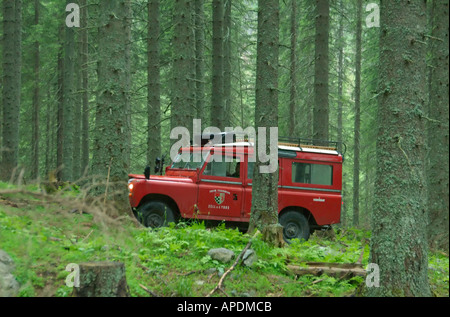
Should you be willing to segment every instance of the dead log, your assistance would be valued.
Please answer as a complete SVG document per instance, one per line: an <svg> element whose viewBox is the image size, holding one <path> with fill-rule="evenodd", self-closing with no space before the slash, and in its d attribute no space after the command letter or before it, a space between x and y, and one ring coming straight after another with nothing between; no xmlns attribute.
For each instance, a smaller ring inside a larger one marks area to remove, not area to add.
<svg viewBox="0 0 450 317"><path fill-rule="evenodd" d="M288 270L292 273L299 276L303 275L310 274L317 276L321 276L323 274L336 277L343 277L350 278L356 276L366 276L366 270L360 264L356 263L330 263L314 262L306 263L307 267L303 267L294 265L287 265Z"/></svg>
<svg viewBox="0 0 450 317"><path fill-rule="evenodd" d="M119 262L88 262L79 264L79 285L73 289L73 297L129 297L130 295L126 279L125 268L124 264Z"/></svg>

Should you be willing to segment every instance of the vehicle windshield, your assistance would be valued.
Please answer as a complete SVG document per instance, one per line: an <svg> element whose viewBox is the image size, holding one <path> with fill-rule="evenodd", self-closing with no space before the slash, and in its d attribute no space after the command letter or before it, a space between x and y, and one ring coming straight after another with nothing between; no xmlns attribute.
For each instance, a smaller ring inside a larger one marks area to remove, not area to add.
<svg viewBox="0 0 450 317"><path fill-rule="evenodd" d="M171 166L171 168L180 169L185 169L194 170L198 168L200 169L203 165L204 161L204 157L200 154L191 152L192 153L188 154L178 153L173 162Z"/></svg>

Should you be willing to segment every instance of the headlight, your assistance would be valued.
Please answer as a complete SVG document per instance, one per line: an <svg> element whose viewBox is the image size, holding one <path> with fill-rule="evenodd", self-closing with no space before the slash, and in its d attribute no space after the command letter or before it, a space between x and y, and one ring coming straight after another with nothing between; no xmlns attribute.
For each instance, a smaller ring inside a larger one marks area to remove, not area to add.
<svg viewBox="0 0 450 317"><path fill-rule="evenodd" d="M134 186L133 183L130 183L128 186L130 193L132 191Z"/></svg>

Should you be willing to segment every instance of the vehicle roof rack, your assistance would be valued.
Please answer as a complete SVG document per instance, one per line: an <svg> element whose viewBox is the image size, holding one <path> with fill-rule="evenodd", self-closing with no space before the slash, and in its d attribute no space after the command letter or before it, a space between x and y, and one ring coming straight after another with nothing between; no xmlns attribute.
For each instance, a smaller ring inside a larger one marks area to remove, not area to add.
<svg viewBox="0 0 450 317"><path fill-rule="evenodd" d="M227 143L232 143L236 142L236 134L233 132L223 132L219 133L204 133L200 135L196 135L192 141L191 139L191 145L195 145L199 146L200 145L202 147L208 144L208 143L212 145L215 144ZM220 139L219 143L214 143L214 139L217 137L221 138ZM195 140L200 140L201 144L194 144Z"/></svg>
<svg viewBox="0 0 450 317"><path fill-rule="evenodd" d="M342 154L346 153L346 147L345 143L341 142L326 140L310 139L306 138L284 137L279 137L278 145L287 146L298 147L302 150L305 148L313 149L330 150L336 151Z"/></svg>

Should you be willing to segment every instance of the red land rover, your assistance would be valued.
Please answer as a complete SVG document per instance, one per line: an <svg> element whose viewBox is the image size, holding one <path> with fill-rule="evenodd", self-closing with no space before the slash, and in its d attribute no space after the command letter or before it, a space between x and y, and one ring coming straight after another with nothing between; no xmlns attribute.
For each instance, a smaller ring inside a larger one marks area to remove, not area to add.
<svg viewBox="0 0 450 317"><path fill-rule="evenodd" d="M191 159L187 162L181 159L181 152L165 171L165 175L129 175L129 200L134 214L141 223L148 227L158 227L183 219L198 219L248 223L250 218L252 194L252 181L254 162L254 148L251 142L235 142L231 144L220 144L188 147L181 150L189 150ZM326 146L315 146L311 140L298 139L294 141L290 139L278 143L278 162L279 166L278 199L279 222L284 228L283 232L286 242L296 238L307 240L312 232L340 222L343 156L337 148L337 142L328 142ZM213 155L220 155L222 160L212 159ZM195 162L194 157L199 157L201 152L201 162Z"/></svg>

